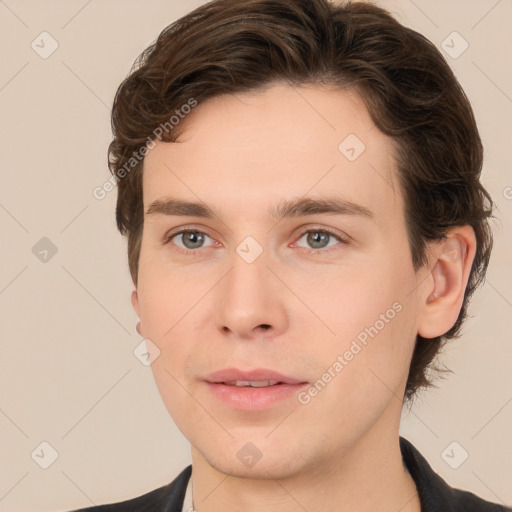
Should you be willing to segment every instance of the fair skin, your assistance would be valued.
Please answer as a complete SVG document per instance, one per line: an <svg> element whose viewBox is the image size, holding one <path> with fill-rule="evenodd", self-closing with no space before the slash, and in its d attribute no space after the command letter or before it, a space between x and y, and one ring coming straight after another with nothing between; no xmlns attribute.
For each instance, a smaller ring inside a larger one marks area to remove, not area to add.
<svg viewBox="0 0 512 512"><path fill-rule="evenodd" d="M144 211L156 200L176 199L206 204L216 215L209 217L145 213L137 286L131 301L141 322L141 332L162 351L151 367L166 408L192 446L192 474L194 507L200 512L235 510L274 512L332 510L343 512L420 512L415 484L402 465L398 435L403 396L416 335L433 337L447 332L458 317L475 250L474 233L468 225L451 229L447 244L439 242L430 244L428 265L414 272L390 139L375 127L359 97L353 92L314 87L293 88L281 83L257 93L216 97L198 106L183 122L180 144L159 143L146 156L143 173ZM307 383L301 390L308 390L349 348L358 335L396 305L402 306L368 343L333 376L329 383L306 403L299 402L297 392L260 410L241 410L218 399L204 379L209 373L226 368L274 370ZM275 219L268 208L305 197L342 199L368 209L372 215L319 213ZM350 162L337 148L349 134L355 134L367 147L356 160ZM250 235L264 251L250 264L236 252L237 246ZM249 442L262 457L249 468L236 453ZM198 242L177 234L164 245L164 240L184 227L203 236ZM323 229L335 233L315 244Z"/></svg>

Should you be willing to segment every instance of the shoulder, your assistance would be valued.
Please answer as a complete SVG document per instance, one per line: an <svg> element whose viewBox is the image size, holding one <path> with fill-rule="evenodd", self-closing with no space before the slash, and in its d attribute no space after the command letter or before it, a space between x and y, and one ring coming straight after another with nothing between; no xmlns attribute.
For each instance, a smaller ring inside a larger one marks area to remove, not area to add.
<svg viewBox="0 0 512 512"><path fill-rule="evenodd" d="M416 484L423 512L512 512L511 508L484 500L470 492L452 487L433 470L426 460L410 442L401 437L400 446L404 463Z"/></svg>
<svg viewBox="0 0 512 512"><path fill-rule="evenodd" d="M158 512L181 512L187 485L191 474L191 465L189 465L170 483L166 485L140 496L125 501L94 506L80 509L72 512Z"/></svg>

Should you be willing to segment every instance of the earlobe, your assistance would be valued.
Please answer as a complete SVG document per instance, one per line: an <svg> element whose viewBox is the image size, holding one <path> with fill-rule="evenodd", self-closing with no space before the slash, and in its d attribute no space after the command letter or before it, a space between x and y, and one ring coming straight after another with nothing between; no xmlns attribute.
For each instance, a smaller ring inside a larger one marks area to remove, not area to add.
<svg viewBox="0 0 512 512"><path fill-rule="evenodd" d="M428 297L427 302L428 303L429 303L437 299L438 297L437 293L435 292L434 292Z"/></svg>
<svg viewBox="0 0 512 512"><path fill-rule="evenodd" d="M425 290L425 297L418 328L418 334L425 338L433 338L445 334L455 323L460 312L476 249L476 240L473 229L469 225L455 228L447 234L447 238L442 242L437 244L433 252L433 258L434 263L431 273L432 278L429 282L429 288Z"/></svg>

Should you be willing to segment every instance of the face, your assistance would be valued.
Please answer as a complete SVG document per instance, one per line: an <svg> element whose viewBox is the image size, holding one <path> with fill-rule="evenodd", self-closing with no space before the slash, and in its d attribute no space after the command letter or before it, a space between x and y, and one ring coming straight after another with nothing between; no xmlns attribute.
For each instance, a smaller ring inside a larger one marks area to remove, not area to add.
<svg viewBox="0 0 512 512"><path fill-rule="evenodd" d="M368 433L398 428L402 397L419 322L419 277L413 269L403 210L404 206L398 189L392 142L374 126L361 100L354 92L277 84L257 93L216 97L196 107L183 122L180 144L157 143L144 159L143 182L145 215L137 288L131 298L144 334L161 352L151 365L161 396L174 421L193 446L193 454L227 474L265 478L282 477L340 461ZM268 381L265 387L234 387L234 380ZM222 370L240 370L240 374L222 374ZM188 206L181 203L200 203L204 209Z"/></svg>

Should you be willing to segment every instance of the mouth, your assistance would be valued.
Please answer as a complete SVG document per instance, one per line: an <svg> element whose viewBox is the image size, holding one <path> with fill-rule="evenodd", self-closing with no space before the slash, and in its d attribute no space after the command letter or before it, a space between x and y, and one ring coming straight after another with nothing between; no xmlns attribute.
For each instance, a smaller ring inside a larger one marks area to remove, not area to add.
<svg viewBox="0 0 512 512"><path fill-rule="evenodd" d="M261 369L246 371L235 369L227 369L210 374L204 380L211 394L218 400L231 408L247 411L262 411L270 408L277 404L295 397L303 387L308 385L307 381L297 378L287 376L273 370Z"/></svg>
<svg viewBox="0 0 512 512"><path fill-rule="evenodd" d="M256 369L245 371L240 370L236 368L229 368L214 372L207 376L204 380L211 383L237 386L242 387L250 386L253 387L261 387L272 386L280 384L286 384L293 385L307 382L305 380L288 376L276 371L268 369Z"/></svg>
<svg viewBox="0 0 512 512"><path fill-rule="evenodd" d="M224 382L219 383L230 386L243 387L253 387L257 388L266 387L284 384L284 382L273 381L269 380L263 381L252 381L236 380L238 381Z"/></svg>

